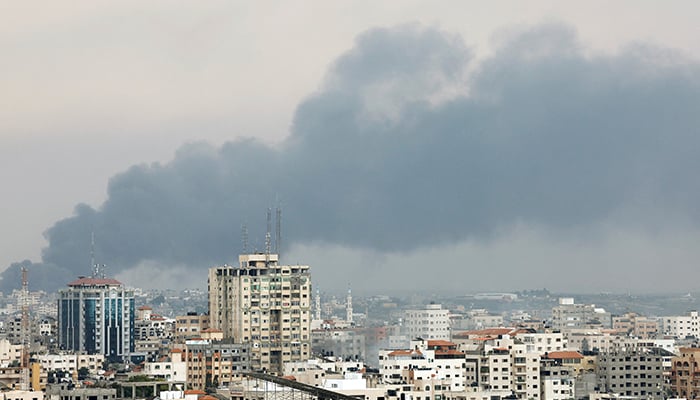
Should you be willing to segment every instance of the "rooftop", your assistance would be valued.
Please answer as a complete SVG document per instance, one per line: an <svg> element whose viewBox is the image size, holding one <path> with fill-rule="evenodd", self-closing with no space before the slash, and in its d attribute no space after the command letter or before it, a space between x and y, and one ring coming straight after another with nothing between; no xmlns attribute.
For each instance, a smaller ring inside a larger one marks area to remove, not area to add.
<svg viewBox="0 0 700 400"><path fill-rule="evenodd" d="M580 359L584 358L583 355L576 351L556 351L552 352L546 353L545 358L552 359Z"/></svg>
<svg viewBox="0 0 700 400"><path fill-rule="evenodd" d="M122 286L122 283L116 280L117 279L106 278L82 277L79 277L78 279L68 283L68 287L85 286Z"/></svg>

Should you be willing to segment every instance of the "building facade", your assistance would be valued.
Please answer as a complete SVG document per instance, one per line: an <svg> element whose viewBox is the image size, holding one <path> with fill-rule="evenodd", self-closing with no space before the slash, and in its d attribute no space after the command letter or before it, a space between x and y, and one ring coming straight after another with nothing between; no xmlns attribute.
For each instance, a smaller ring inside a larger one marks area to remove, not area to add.
<svg viewBox="0 0 700 400"><path fill-rule="evenodd" d="M404 318L405 333L412 339L420 338L428 340L444 340L449 341L451 332L449 310L445 309L439 304L429 304L423 309L410 309L405 311Z"/></svg>
<svg viewBox="0 0 700 400"><path fill-rule="evenodd" d="M79 370L84 367L88 369L90 374L97 374L102 367L104 362L104 356L100 354L89 355L85 354L43 354L37 356L39 362L45 371L63 371L67 372L75 379L77 379Z"/></svg>
<svg viewBox="0 0 700 400"><path fill-rule="evenodd" d="M700 369L699 365L700 357L700 348L681 348L679 356L672 359L672 367L670 379L670 389L675 397L680 397L692 400L700 398Z"/></svg>
<svg viewBox="0 0 700 400"><path fill-rule="evenodd" d="M558 306L552 308L552 327L556 329L598 328L612 328L612 317L610 313L592 304L576 304L573 298L560 298Z"/></svg>
<svg viewBox="0 0 700 400"><path fill-rule="evenodd" d="M695 338L700 337L700 317L697 311L690 311L687 315L681 316L669 316L663 318L663 331L664 335L670 336L681 339L690 337Z"/></svg>
<svg viewBox="0 0 700 400"><path fill-rule="evenodd" d="M250 372L250 360L251 350L250 345L234 343L230 341L192 340L188 340L186 344L184 358L186 365L186 381L190 389L204 390L213 387L231 387L233 383L241 381L243 372Z"/></svg>
<svg viewBox="0 0 700 400"><path fill-rule="evenodd" d="M198 338L205 329L209 328L209 315L205 314L198 314L194 312L190 312L183 316L177 316L175 324L175 340L178 342L183 342L187 339Z"/></svg>
<svg viewBox="0 0 700 400"><path fill-rule="evenodd" d="M89 354L102 354L109 359L120 359L134 351L134 321L135 311L133 291L127 289L117 280L104 278L86 277L82 277L68 284L68 289L60 290L58 299L59 345L61 349L85 352Z"/></svg>
<svg viewBox="0 0 700 400"><path fill-rule="evenodd" d="M633 396L639 398L662 398L664 382L663 369L663 357L658 351L642 349L631 351L609 352L598 354L596 373L599 380L600 392L615 393L622 396Z"/></svg>
<svg viewBox="0 0 700 400"><path fill-rule="evenodd" d="M264 371L278 374L282 372L284 362L305 360L309 358L311 349L310 313L311 291L311 279L309 266L295 265L280 265L278 254L247 254L239 256L239 266L223 266L211 268L209 272L209 312L211 328L222 330L225 339L231 339L236 343L251 343L250 361L253 371Z"/></svg>
<svg viewBox="0 0 700 400"><path fill-rule="evenodd" d="M433 393L437 390L461 391L465 390L464 354L457 349L458 345L449 341L417 339L411 341L410 348L399 350L379 350L379 368L382 383L390 385L412 385L411 391Z"/></svg>

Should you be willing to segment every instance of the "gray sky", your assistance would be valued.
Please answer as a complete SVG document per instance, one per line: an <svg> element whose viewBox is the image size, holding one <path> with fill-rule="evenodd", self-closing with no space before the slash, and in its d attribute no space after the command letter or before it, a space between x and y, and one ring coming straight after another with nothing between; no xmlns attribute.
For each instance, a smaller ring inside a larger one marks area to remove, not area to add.
<svg viewBox="0 0 700 400"><path fill-rule="evenodd" d="M587 98L585 87L572 87L581 108L621 94L621 104L632 104L637 96L659 97L659 104L641 102L611 115L618 129L651 126L649 136L632 154L599 154L601 163L555 158L530 167L544 182L529 181L508 168L489 172L489 183L500 177L504 185L474 185L488 195L489 207L435 197L407 203L398 220L382 219L374 234L363 235L348 211L385 217L388 209L375 189L400 178L407 184L387 193L387 202L414 196L413 190L438 189L409 183L415 177L399 174L412 166L391 162L386 177L376 175L370 160L393 155L379 152L361 164L379 181L341 184L354 190L342 198L357 196L356 203L340 204L316 224L302 226L309 215L338 197L315 196L319 204L301 207L302 197L267 187L257 188L272 197L281 193L287 215L291 256L315 266L321 286L335 284L319 255L336 260L335 271L360 263L388 276L413 263L412 270L443 253L479 270L509 269L524 259L529 260L520 270L537 267L555 271L563 266L620 264L620 279L636 267L650 272L672 260L679 272L692 271L698 255L688 243L699 234L692 205L697 198L696 187L666 177L691 177L693 154L686 154L666 170L660 168L697 141L697 121L688 116L698 107L695 90L685 90L684 67L695 70L700 54L697 2L523 2L308 2L304 4L284 2L83 2L66 5L10 1L0 5L0 41L4 59L0 66L0 181L2 188L0 266L27 259L39 263L46 241L41 234L57 221L71 216L78 202L101 210L110 178L135 164L168 163L183 144L206 140L213 148L182 148L183 162L141 172L164 180L191 167L184 160L219 162L226 156L241 157L241 143L218 149L224 142L247 137L258 138L255 149L274 158L280 149L289 152L280 168L304 164L293 160L345 145L350 149L362 148L351 136L366 126L369 131L412 115L423 116L417 123L438 130L440 117L459 125L461 112L492 115L471 128L498 131L493 113L508 111L513 118L504 125L544 128L534 109L518 114L529 102L516 96L539 92L517 92L518 85L540 81L549 63L537 64L522 80L507 67L516 61L529 66L522 51L535 42L554 46L553 71L566 71L561 79L584 79L596 92ZM158 266L187 271L194 264L218 260L189 259L181 254L114 258L134 243L119 245L119 231L105 234L113 248L102 253L126 281ZM343 136L325 143L315 132L344 127L322 117L330 105L367 123L349 126ZM574 176L583 183L566 187L549 207L538 209L548 198L532 196L529 203L507 201L514 192L545 193L549 185ZM477 166L517 165L539 154L533 150L511 155L502 144L485 143L496 150L484 154L505 159L474 161ZM505 93L512 101L496 111L480 109L489 102L443 103L468 91L488 96ZM419 38L403 50L416 50L415 58L385 60L388 65L374 65L372 49L395 48ZM630 115L675 101L689 112L676 119L650 115L638 122ZM237 219L230 220L232 236L215 240L227 226L213 228L212 252L237 238ZM546 135L537 137L545 143L587 149L583 134L559 142ZM591 197L590 207L557 209L556 204L576 204L590 188L609 195ZM406 114L407 102L426 100L447 107ZM406 215L417 216L409 230L427 229L423 234L384 229L384 224L406 223ZM666 134L653 135L668 126L672 140L661 155L648 153ZM465 288L498 289L498 274L480 283L464 283ZM600 282L589 275L590 286L627 290L625 283ZM251 168L248 176L276 176L270 165ZM434 217L420 208L423 203L451 214ZM241 210L253 214L260 203L242 200ZM614 152L625 148L624 143L606 143L604 137L598 143ZM646 77L659 71L678 87ZM359 99L363 108L356 115L346 102ZM434 227L430 221L456 220L455 226ZM362 282L350 273L338 287ZM571 176L544 174L558 165ZM490 218L478 218L463 209L496 214ZM425 51L433 53L438 66L422 61ZM313 187L300 166L297 181ZM338 164L330 157L306 168ZM591 125L602 133L608 120L602 118ZM377 138L376 148L387 148L393 140ZM432 143L423 141L403 150L428 148ZM140 174L134 171L120 175L124 183ZM602 188L593 184L603 176L611 177ZM508 142L521 149L528 148L518 138ZM575 54L569 58L563 48L571 43ZM628 188L617 190L619 182L635 182ZM609 89L627 76L619 91ZM659 286L634 284L645 291ZM554 127L569 126L565 121L553 121ZM386 35L376 34L375 28L386 28ZM398 65L405 76L393 76ZM656 91L641 90L650 82ZM538 36L562 41L552 44ZM611 167L612 174L594 170ZM108 210L119 210L116 199ZM241 217L255 224L254 215ZM341 168L330 177L344 176ZM524 284L541 287L539 280Z"/></svg>

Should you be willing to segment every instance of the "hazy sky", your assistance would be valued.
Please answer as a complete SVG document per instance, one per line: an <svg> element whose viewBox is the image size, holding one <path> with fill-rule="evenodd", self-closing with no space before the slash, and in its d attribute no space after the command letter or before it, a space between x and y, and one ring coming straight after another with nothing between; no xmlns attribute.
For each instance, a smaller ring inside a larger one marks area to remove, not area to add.
<svg viewBox="0 0 700 400"><path fill-rule="evenodd" d="M380 289L378 278L415 275L424 267L442 266L443 276L401 278L396 284L407 289L443 286L451 291L492 290L559 286L568 290L694 290L694 284L648 280L658 268L699 278L698 168L700 28L696 20L700 7L695 1L480 2L422 1L274 2L78 1L67 4L16 2L0 3L0 185L0 268L25 259L72 275L89 271L89 230L97 231L100 257L125 282L136 285L143 276L167 269L173 286L194 268L201 272L212 263L235 262L241 221L263 227L265 208L278 199L283 204L288 261L312 264L319 286ZM43 236L54 225L50 248Z"/></svg>

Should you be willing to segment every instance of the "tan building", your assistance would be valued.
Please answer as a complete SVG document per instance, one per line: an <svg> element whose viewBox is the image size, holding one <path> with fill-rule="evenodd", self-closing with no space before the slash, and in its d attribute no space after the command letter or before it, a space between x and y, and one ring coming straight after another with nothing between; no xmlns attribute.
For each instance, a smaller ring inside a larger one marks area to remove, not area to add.
<svg viewBox="0 0 700 400"><path fill-rule="evenodd" d="M184 357L185 363L187 385L191 389L204 390L209 388L232 387L234 383L239 383L243 377L242 373L250 371L250 346L246 344L240 344L220 341L198 340L187 340Z"/></svg>
<svg viewBox="0 0 700 400"><path fill-rule="evenodd" d="M39 391L45 389L47 382L47 372L43 369L39 363L31 363L30 367L26 370L22 368L18 367L0 368L0 386L10 389L19 390L25 386L25 381L27 387L34 391Z"/></svg>
<svg viewBox="0 0 700 400"><path fill-rule="evenodd" d="M679 357L672 358L672 366L670 383L670 387L673 393L674 397L681 397L691 400L700 398L700 368L699 364L700 358L700 348L681 348Z"/></svg>
<svg viewBox="0 0 700 400"><path fill-rule="evenodd" d="M176 317L175 328L175 340L181 343L188 339L201 337L201 332L208 328L209 328L209 315L204 314L200 315L196 313L192 312L185 315Z"/></svg>
<svg viewBox="0 0 700 400"><path fill-rule="evenodd" d="M613 329L619 331L624 334L644 339L655 338L658 331L658 323L656 320L652 320L633 312L630 312L623 315L613 317Z"/></svg>
<svg viewBox="0 0 700 400"><path fill-rule="evenodd" d="M211 268L209 272L209 312L211 328L220 329L226 339L231 339L236 343L251 343L251 368L255 371L264 370L268 372L278 374L282 372L284 362L305 360L309 358L311 345L310 318L311 283L309 266L292 266L279 264L278 254L246 254L239 256L239 266L223 266Z"/></svg>

